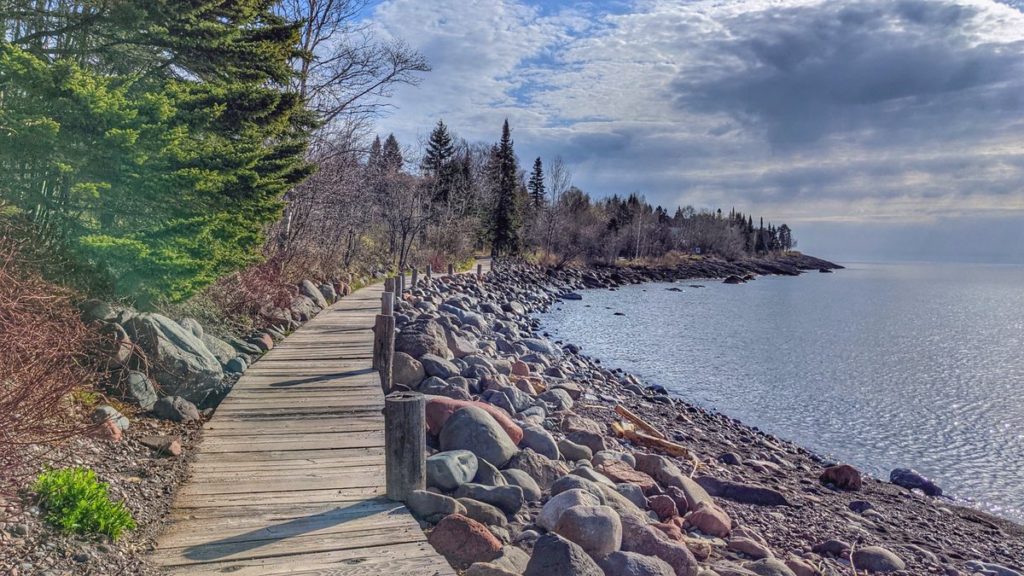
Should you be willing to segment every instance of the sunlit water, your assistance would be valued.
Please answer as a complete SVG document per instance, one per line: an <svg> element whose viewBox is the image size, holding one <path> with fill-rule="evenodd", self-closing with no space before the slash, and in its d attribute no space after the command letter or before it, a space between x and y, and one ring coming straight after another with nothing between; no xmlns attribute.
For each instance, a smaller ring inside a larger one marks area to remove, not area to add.
<svg viewBox="0 0 1024 576"><path fill-rule="evenodd" d="M913 467L936 480L946 493L1003 516L1024 521L1024 267L911 264L854 264L834 274L809 273L801 277L764 277L745 285L726 285L716 282L683 282L586 291L582 301L566 302L541 317L545 331L582 347L584 352L671 389L687 400L721 412L823 454L850 463L883 480L894 467ZM684 292L667 291L675 285Z"/></svg>

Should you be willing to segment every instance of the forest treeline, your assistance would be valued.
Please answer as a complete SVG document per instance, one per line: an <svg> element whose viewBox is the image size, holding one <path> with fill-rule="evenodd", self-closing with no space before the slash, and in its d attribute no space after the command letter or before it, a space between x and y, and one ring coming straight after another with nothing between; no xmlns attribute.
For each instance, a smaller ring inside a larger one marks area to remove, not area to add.
<svg viewBox="0 0 1024 576"><path fill-rule="evenodd" d="M469 143L438 120L424 144L376 136L374 123L395 87L415 84L431 69L424 58L401 41L378 39L359 16L367 4L361 0L156 0L150 1L0 0L0 211L5 235L19 237L50 277L90 295L128 298L145 307L183 301L199 293L242 294L222 306L256 307L245 299L263 284L288 284L304 277L330 278L346 271L369 272L464 261L480 251L543 258L553 264L658 258L675 252L713 254L729 258L789 250L795 245L791 230L741 213L653 206L637 194L594 199L573 185L570 167L559 157L520 162L508 122L495 128L495 143Z"/></svg>

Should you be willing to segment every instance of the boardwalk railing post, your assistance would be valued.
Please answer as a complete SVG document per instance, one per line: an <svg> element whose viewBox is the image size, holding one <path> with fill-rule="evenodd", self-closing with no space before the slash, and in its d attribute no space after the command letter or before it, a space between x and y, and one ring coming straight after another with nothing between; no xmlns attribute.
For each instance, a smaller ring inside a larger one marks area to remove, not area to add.
<svg viewBox="0 0 1024 576"><path fill-rule="evenodd" d="M483 274L482 269L482 264L477 263L477 279L482 278Z"/></svg>
<svg viewBox="0 0 1024 576"><path fill-rule="evenodd" d="M406 290L406 279L405 270L403 267L400 271L398 278L397 294L399 299L403 299L402 298Z"/></svg>
<svg viewBox="0 0 1024 576"><path fill-rule="evenodd" d="M373 369L380 370L381 366L380 361L383 356L383 346L387 340L387 321L384 317L393 316L393 304L394 294L388 289L392 279L387 279L385 283L384 291L381 296L381 313L376 316L373 330L374 334L373 352L371 360ZM392 317L391 326L394 332L394 322Z"/></svg>
<svg viewBox="0 0 1024 576"><path fill-rule="evenodd" d="M376 318L374 334L374 344L373 367L379 372L383 394L387 394L391 392L393 377L393 363L396 327L394 313L394 293L385 291L382 295L381 304L381 312Z"/></svg>
<svg viewBox="0 0 1024 576"><path fill-rule="evenodd" d="M419 273L417 268L413 266L411 273L411 289L415 289L417 287L418 279L418 275Z"/></svg>
<svg viewBox="0 0 1024 576"><path fill-rule="evenodd" d="M425 276L425 278L428 284L430 283L432 274L432 267L429 263L426 267Z"/></svg>
<svg viewBox="0 0 1024 576"><path fill-rule="evenodd" d="M455 269L453 264L448 264L448 276L453 276L454 274Z"/></svg>
<svg viewBox="0 0 1024 576"><path fill-rule="evenodd" d="M386 493L387 499L404 502L412 491L425 489L426 481L425 405L426 401L423 394L412 392L395 392L386 396L384 409L385 435Z"/></svg>

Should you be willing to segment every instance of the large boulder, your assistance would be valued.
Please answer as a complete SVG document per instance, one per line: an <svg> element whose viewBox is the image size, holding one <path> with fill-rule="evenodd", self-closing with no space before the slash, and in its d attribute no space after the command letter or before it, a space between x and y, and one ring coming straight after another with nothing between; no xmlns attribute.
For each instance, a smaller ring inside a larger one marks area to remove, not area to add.
<svg viewBox="0 0 1024 576"><path fill-rule="evenodd" d="M434 376L442 379L446 379L460 374L459 368L446 359L434 354L425 354L419 357L419 361L422 365L425 372L428 376Z"/></svg>
<svg viewBox="0 0 1024 576"><path fill-rule="evenodd" d="M442 450L468 450L477 456L500 468L504 466L517 452L517 447L504 430L487 411L475 406L466 406L455 411L445 424L439 436Z"/></svg>
<svg viewBox="0 0 1024 576"><path fill-rule="evenodd" d="M597 562L607 576L675 576L672 567L659 558L645 556L632 552L624 552L619 551L611 553Z"/></svg>
<svg viewBox="0 0 1024 576"><path fill-rule="evenodd" d="M300 293L314 301L317 306L322 309L327 308L329 304L317 286L311 280L303 280L299 285Z"/></svg>
<svg viewBox="0 0 1024 576"><path fill-rule="evenodd" d="M600 568L581 547L555 534L548 534L539 538L535 544L532 556L523 576L604 576L604 572Z"/></svg>
<svg viewBox="0 0 1024 576"><path fill-rule="evenodd" d="M151 380L145 373L137 371L129 371L120 384L119 391L121 397L134 403L145 410L151 410L158 399L158 396Z"/></svg>
<svg viewBox="0 0 1024 576"><path fill-rule="evenodd" d="M674 568L675 576L696 576L699 570L699 566L691 551L683 544L669 539L662 531L647 523L646 519L633 515L620 515L623 525L622 550L660 558Z"/></svg>
<svg viewBox="0 0 1024 576"><path fill-rule="evenodd" d="M825 484L830 484L841 490L857 491L861 489L863 484L862 478L860 472L853 466L846 464L841 464L833 466L827 467L822 473L818 479Z"/></svg>
<svg viewBox="0 0 1024 576"><path fill-rule="evenodd" d="M430 376L421 382L416 390L427 396L441 396L450 398L455 400L470 401L472 397L467 383L461 382L454 379L447 381L435 376Z"/></svg>
<svg viewBox="0 0 1024 576"><path fill-rule="evenodd" d="M436 322L432 320L417 320L401 329L395 336L395 351L406 353L413 357L418 358L426 354L432 354L442 358L451 358L451 353L448 348L443 328Z"/></svg>
<svg viewBox="0 0 1024 576"><path fill-rule="evenodd" d="M570 472L563 462L549 459L529 449L522 450L508 462L508 468L522 470L535 480L539 487L545 490L550 488L558 479Z"/></svg>
<svg viewBox="0 0 1024 576"><path fill-rule="evenodd" d="M563 513L574 506L596 506L601 505L600 499L595 495L583 489L572 489L555 495L546 502L538 515L535 524L549 531L554 531Z"/></svg>
<svg viewBox="0 0 1024 576"><path fill-rule="evenodd" d="M516 514L525 503L523 491L519 486L487 486L479 484L468 483L460 486L455 492L456 498L469 498L495 506L507 514L512 515Z"/></svg>
<svg viewBox="0 0 1024 576"><path fill-rule="evenodd" d="M408 496L405 503L414 516L427 522L435 523L452 514L465 514L466 510L464 506L454 499L444 495L424 490L414 490Z"/></svg>
<svg viewBox="0 0 1024 576"><path fill-rule="evenodd" d="M519 486L523 491L524 497L528 502L539 501L542 496L542 492L536 481L528 474L521 470L513 468L509 468L502 471L502 475L508 485Z"/></svg>
<svg viewBox="0 0 1024 576"><path fill-rule="evenodd" d="M179 396L197 405L207 405L219 400L229 390L223 381L223 370L218 360L194 334L167 317L153 313L146 313L132 318L125 325L125 329L134 342L146 353L151 375L160 386L162 392L167 395Z"/></svg>
<svg viewBox="0 0 1024 576"><path fill-rule="evenodd" d="M791 504L784 494L777 490L762 485L724 480L705 475L698 477L697 481L710 495L727 499L746 504L765 506L787 506Z"/></svg>
<svg viewBox="0 0 1024 576"><path fill-rule="evenodd" d="M478 460L475 454L467 450L453 450L432 455L426 459L426 467L427 485L435 487L445 491L452 491L464 484L471 482L477 473L478 467Z"/></svg>
<svg viewBox="0 0 1024 576"><path fill-rule="evenodd" d="M756 561L744 564L745 569L759 576L797 576L782 560L774 558L764 558Z"/></svg>
<svg viewBox="0 0 1024 576"><path fill-rule="evenodd" d="M722 509L713 503L701 502L694 511L687 515L685 520L687 528L694 528L708 535L724 538L730 534L732 527L731 519Z"/></svg>
<svg viewBox="0 0 1024 576"><path fill-rule="evenodd" d="M237 353L233 347L223 340L205 331L201 337L202 342L218 361L222 367L226 367L229 362L237 356Z"/></svg>
<svg viewBox="0 0 1024 576"><path fill-rule="evenodd" d="M530 424L522 426L523 438L519 445L523 448L529 448L542 455L553 460L559 459L561 455L557 443L550 433L541 426L534 424Z"/></svg>
<svg viewBox="0 0 1024 576"><path fill-rule="evenodd" d="M421 381L425 378L425 371L423 365L417 360L408 354L401 352L395 352L393 359L393 379L395 383L404 385L413 388L417 387Z"/></svg>
<svg viewBox="0 0 1024 576"><path fill-rule="evenodd" d="M315 301L309 297L301 294L298 294L293 297L289 306L289 314L300 322L305 322L316 316L320 309Z"/></svg>
<svg viewBox="0 0 1024 576"><path fill-rule="evenodd" d="M477 347L472 341L451 329L446 327L444 329L446 343L455 358L462 358L477 353Z"/></svg>
<svg viewBox="0 0 1024 576"><path fill-rule="evenodd" d="M621 522L617 513L611 508L607 506L575 506L566 510L561 514L555 527L554 532L579 545L594 559L600 559L611 553L616 551L621 547L622 531Z"/></svg>
<svg viewBox="0 0 1024 576"><path fill-rule="evenodd" d="M476 562L485 562L495 559L501 554L502 544L484 525L461 514L452 514L441 520L430 534L427 541L453 565L460 568L464 568Z"/></svg>
<svg viewBox="0 0 1024 576"><path fill-rule="evenodd" d="M523 430L508 415L500 409L486 403L468 400L464 400L432 395L426 395L425 417L428 433L439 435L450 417L458 410L464 407L471 406L484 410L492 417L505 432L514 444L518 445L523 436Z"/></svg>
<svg viewBox="0 0 1024 576"><path fill-rule="evenodd" d="M942 489L932 481L915 470L911 469L899 468L891 471L890 476L890 482L899 486L909 489L918 489L930 496L942 496Z"/></svg>
<svg viewBox="0 0 1024 576"><path fill-rule="evenodd" d="M189 422L200 419L200 415L195 405L182 397L174 396L167 396L159 399L154 405L152 411L159 418L176 422Z"/></svg>
<svg viewBox="0 0 1024 576"><path fill-rule="evenodd" d="M903 570L906 568L905 562L892 552L884 548L876 546L866 546L868 547L858 548L852 554L853 565L859 570L865 570L869 572L885 573Z"/></svg>

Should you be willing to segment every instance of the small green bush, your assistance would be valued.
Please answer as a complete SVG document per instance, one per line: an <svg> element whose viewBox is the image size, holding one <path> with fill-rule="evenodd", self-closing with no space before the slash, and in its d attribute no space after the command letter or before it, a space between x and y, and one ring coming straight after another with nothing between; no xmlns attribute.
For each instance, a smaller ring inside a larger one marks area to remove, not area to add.
<svg viewBox="0 0 1024 576"><path fill-rule="evenodd" d="M47 511L47 520L65 531L86 534L105 534L114 539L118 538L123 531L135 529L136 525L129 510L120 502L113 502L108 495L108 485L97 480L95 473L91 470L84 468L68 468L48 471L40 475L32 488L39 495L40 503Z"/></svg>

